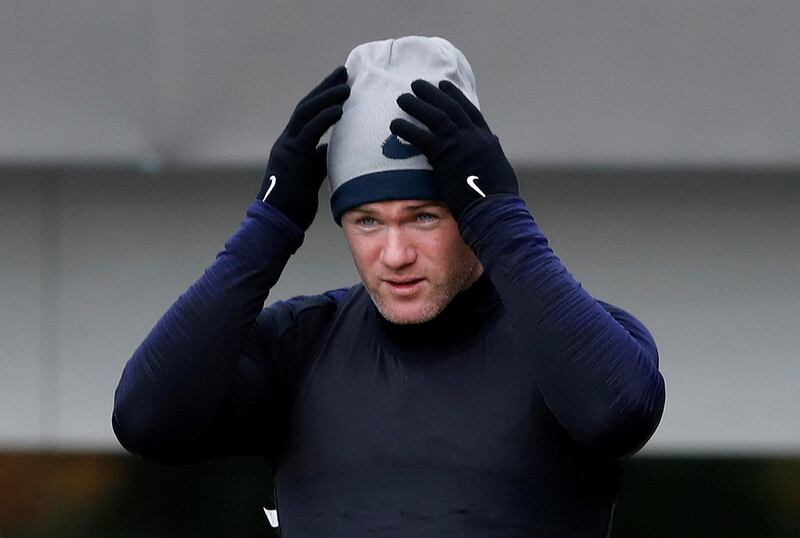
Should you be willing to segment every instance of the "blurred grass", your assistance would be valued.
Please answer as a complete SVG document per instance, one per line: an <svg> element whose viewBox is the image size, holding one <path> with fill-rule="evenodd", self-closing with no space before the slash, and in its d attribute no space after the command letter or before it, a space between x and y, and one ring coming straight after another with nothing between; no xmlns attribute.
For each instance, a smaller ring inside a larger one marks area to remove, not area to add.
<svg viewBox="0 0 800 538"><path fill-rule="evenodd" d="M633 458L624 465L621 491L612 534L612 538L629 538L704 537L793 538L800 537L800 458Z"/></svg>
<svg viewBox="0 0 800 538"><path fill-rule="evenodd" d="M131 456L102 454L13 453L0 453L0 535L4 538L57 538L208 537L232 536L243 537L277 537L267 522L261 507L272 506L271 469L261 460L230 460L180 467L166 467L147 463ZM612 538L685 538L717 536L734 537L797 538L800 534L800 458L634 458L624 464L621 489Z"/></svg>

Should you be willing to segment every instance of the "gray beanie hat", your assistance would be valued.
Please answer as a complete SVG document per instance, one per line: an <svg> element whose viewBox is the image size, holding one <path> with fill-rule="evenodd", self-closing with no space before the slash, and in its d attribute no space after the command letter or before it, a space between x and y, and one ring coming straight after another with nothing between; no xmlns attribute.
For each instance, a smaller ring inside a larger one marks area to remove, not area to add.
<svg viewBox="0 0 800 538"><path fill-rule="evenodd" d="M409 36L362 44L353 49L345 62L352 94L344 104L342 117L332 128L328 151L328 171L333 217L341 225L341 217L348 210L365 203L387 200L410 199L441 199L432 180L431 167L426 157L412 146L399 139L390 132L389 125L394 118L404 118L416 124L421 124L398 107L396 97L411 91L410 82L422 78L436 85L440 80L448 80L457 86L473 104L479 107L472 70L464 55L447 40L437 37Z"/></svg>

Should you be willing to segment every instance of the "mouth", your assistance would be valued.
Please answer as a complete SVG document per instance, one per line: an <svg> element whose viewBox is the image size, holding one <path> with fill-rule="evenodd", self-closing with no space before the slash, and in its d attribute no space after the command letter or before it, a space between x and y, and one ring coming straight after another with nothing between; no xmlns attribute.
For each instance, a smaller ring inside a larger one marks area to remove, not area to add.
<svg viewBox="0 0 800 538"><path fill-rule="evenodd" d="M421 287L424 280L423 278L405 279L385 279L384 281L387 285L393 294L403 296L412 295L418 292Z"/></svg>

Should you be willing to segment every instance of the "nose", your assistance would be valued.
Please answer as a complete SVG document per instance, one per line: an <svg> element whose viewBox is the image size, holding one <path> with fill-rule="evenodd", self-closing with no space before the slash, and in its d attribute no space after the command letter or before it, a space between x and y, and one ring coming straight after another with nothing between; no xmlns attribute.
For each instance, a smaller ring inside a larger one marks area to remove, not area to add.
<svg viewBox="0 0 800 538"><path fill-rule="evenodd" d="M390 227L387 231L384 244L381 251L381 262L386 266L392 269L399 269L414 263L416 259L416 250L410 237L407 232L395 227Z"/></svg>

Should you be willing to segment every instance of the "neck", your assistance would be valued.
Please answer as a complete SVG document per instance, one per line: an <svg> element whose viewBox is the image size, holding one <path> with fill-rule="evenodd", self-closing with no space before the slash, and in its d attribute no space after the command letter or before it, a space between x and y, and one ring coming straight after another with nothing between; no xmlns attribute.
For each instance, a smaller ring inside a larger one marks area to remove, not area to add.
<svg viewBox="0 0 800 538"><path fill-rule="evenodd" d="M438 316L427 322L415 324L396 324L377 314L385 333L397 347L418 350L426 347L435 349L452 346L454 342L467 337L477 331L489 316L490 311L500 302L495 290L487 275L478 274L473 281L472 285L458 294L453 299Z"/></svg>

